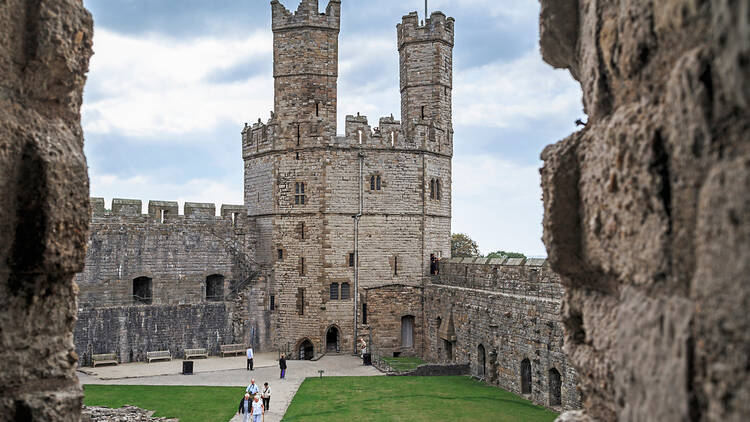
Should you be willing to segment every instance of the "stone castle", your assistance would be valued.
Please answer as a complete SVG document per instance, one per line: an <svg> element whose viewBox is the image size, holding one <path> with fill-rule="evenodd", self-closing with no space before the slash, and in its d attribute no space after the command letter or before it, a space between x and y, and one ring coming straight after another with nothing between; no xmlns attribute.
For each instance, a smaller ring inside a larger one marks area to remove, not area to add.
<svg viewBox="0 0 750 422"><path fill-rule="evenodd" d="M437 11L420 23L416 11L405 16L397 26L400 63L401 121L385 116L374 129L360 114L346 116L344 136L336 136L338 49L341 1L331 0L322 14L316 0L303 0L294 13L277 1L271 1L274 61L274 109L268 122L245 125L241 135L245 174L244 206L223 205L217 218L214 204L186 203L180 216L177 202L149 201L146 215L142 215L140 200L114 199L109 210L101 198L93 198L91 227L85 269L76 278L80 291L79 317L74 336L80 364L87 365L92 354L115 352L122 361L143 360L147 351L169 349L179 355L184 348L203 347L217 354L221 344L250 343L258 350L280 350L295 358L310 359L325 353L354 353L357 339L365 339L378 356L420 356L432 362L470 363L475 375L551 407L578 408L577 375L562 353L561 284L543 260L450 260L452 124L452 59L454 20ZM441 275L430 274L432 259L443 258Z"/></svg>
<svg viewBox="0 0 750 422"><path fill-rule="evenodd" d="M427 275L414 283L403 280L361 287L358 299L370 307L358 319L380 353L415 353L435 362L469 362L475 375L544 404L579 407L573 381L578 376L583 411L564 413L558 421L745 421L750 416L748 353L750 245L750 151L748 147L750 88L748 1L541 0L540 39L544 60L569 71L581 83L588 120L586 128L544 151L545 240L550 262L449 258L437 276ZM145 350L202 346L215 353L218 342L252 342L256 347L284 349L275 332L303 317L288 310L282 317L271 296L290 294L276 275L273 248L261 263L259 244L274 245L275 224L262 232L250 208L225 206L218 218L213 205L187 204L182 217L173 203L151 202L148 215L141 215L141 202L116 200L108 211L101 200L88 201L88 179L79 114L92 47L93 21L79 0L24 2L11 0L0 7L2 84L0 91L0 223L0 330L1 383L0 420L80 420L83 393L74 371L95 352L115 352L121 361L139 360ZM328 347L328 321L317 326L298 325L308 345L292 353L319 354ZM305 312L329 312L332 279L315 284L321 302L312 302L309 291L293 304ZM353 311L350 325L336 325L340 341L353 337ZM310 1L305 1L297 14L318 18ZM429 34L434 17L410 28ZM392 135L414 136L404 115L404 125ZM298 182L315 184L330 168L320 165L322 173ZM382 173L380 185L390 187L392 176ZM332 225L319 235L333 242ZM431 140L431 123L420 126ZM321 240L320 253L333 248ZM338 11L339 2L332 1L329 12Z"/></svg>

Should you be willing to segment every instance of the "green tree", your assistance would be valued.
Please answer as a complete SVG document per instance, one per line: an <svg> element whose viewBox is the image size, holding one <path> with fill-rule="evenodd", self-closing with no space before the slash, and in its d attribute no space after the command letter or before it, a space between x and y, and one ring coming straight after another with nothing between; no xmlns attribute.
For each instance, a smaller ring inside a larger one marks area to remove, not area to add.
<svg viewBox="0 0 750 422"><path fill-rule="evenodd" d="M485 257L490 258L498 258L502 257L515 258L527 258L524 253L513 252L501 251L497 251L495 252L491 252Z"/></svg>
<svg viewBox="0 0 750 422"><path fill-rule="evenodd" d="M475 257L479 256L478 244L467 235L462 233L452 234L451 239L451 257Z"/></svg>

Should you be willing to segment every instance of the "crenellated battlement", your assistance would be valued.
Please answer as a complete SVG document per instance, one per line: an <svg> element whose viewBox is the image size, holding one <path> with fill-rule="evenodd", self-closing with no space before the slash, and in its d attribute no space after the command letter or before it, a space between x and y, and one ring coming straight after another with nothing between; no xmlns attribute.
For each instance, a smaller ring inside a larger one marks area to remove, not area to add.
<svg viewBox="0 0 750 422"><path fill-rule="evenodd" d="M440 11L435 11L431 15L421 26L419 21L417 12L412 12L402 17L402 23L397 25L398 43L398 48L400 51L405 44L430 41L442 41L447 43L452 47L454 44L454 18L448 17Z"/></svg>
<svg viewBox="0 0 750 422"><path fill-rule="evenodd" d="M298 6L296 11L292 12L277 0L271 1L272 11L272 27L273 31L304 27L314 27L322 29L328 29L339 30L340 26L340 16L341 4L340 0L330 0L326 8L326 13L319 13L319 4L318 0L302 0Z"/></svg>
<svg viewBox="0 0 750 422"><path fill-rule="evenodd" d="M413 149L414 145L404 143L405 138L401 131L401 122L392 116L380 117L378 127L371 127L368 123L367 117L359 114L355 115L347 115L345 121L345 136L342 138L338 138L338 144L354 147L358 146L382 148L406 148Z"/></svg>
<svg viewBox="0 0 750 422"><path fill-rule="evenodd" d="M184 214L179 214L179 203L174 201L149 200L147 207L147 214L142 214L142 201L137 199L131 199L113 198L111 208L107 210L104 198L94 197L90 199L93 217L101 218L112 217L136 217L165 222L179 218L186 219L235 219L248 213L244 205L237 205L221 204L220 215L216 217L216 204L210 203L184 202Z"/></svg>

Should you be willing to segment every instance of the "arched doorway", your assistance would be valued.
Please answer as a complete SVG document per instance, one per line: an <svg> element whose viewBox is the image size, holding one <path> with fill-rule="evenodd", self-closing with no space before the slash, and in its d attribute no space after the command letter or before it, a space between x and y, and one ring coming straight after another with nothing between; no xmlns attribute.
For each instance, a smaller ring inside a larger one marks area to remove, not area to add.
<svg viewBox="0 0 750 422"><path fill-rule="evenodd" d="M298 355L300 360L311 360L314 356L314 347L312 343L309 339L304 339L299 345L298 351Z"/></svg>
<svg viewBox="0 0 750 422"><path fill-rule="evenodd" d="M484 346L480 344L477 349L477 376L484 378L486 373L486 354Z"/></svg>
<svg viewBox="0 0 750 422"><path fill-rule="evenodd" d="M340 348L339 347L339 339L340 337L338 327L332 326L328 328L326 335L326 353L338 353Z"/></svg>
<svg viewBox="0 0 750 422"><path fill-rule="evenodd" d="M532 390L531 386L532 384L532 375L531 364L528 358L524 358L521 363L521 394L531 394Z"/></svg>
<svg viewBox="0 0 750 422"><path fill-rule="evenodd" d="M561 376L559 372L556 368L551 368L549 371L549 406L557 406L561 404Z"/></svg>

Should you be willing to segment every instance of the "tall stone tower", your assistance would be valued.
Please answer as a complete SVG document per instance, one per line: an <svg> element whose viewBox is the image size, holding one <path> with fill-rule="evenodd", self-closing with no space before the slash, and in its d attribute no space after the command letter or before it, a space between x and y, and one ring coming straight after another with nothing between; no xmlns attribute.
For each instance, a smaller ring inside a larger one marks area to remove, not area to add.
<svg viewBox="0 0 750 422"><path fill-rule="evenodd" d="M409 117L404 126L391 116L380 118L378 127L371 127L364 116L347 115L343 136L336 135L337 49L341 7L339 0L330 0L324 13L319 12L317 0L303 0L293 13L277 1L271 2L274 43L274 68L275 90L274 111L269 121L246 125L242 133L245 168L245 199L249 217L257 229L258 244L255 259L269 274L264 279L273 342L278 349L289 351L293 357L311 357L325 351L352 351L357 336L367 332L367 290L399 285L418 289L429 272L430 256L450 256L451 175L452 135L450 119L451 53L453 20L437 12L420 27L415 14L407 15L399 26L399 49L402 53L402 85L404 112ZM415 343L403 350L404 355L418 354ZM410 309L399 313L422 315L418 311ZM427 54L437 47L440 57ZM421 72L430 73L425 80Z"/></svg>
<svg viewBox="0 0 750 422"><path fill-rule="evenodd" d="M419 25L418 16L415 11L402 18L402 23L397 26L400 63L401 118L406 136L414 139L428 150L442 152L443 150L452 151L452 53L454 42L454 18L448 18L441 12L433 12L423 25Z"/></svg>
<svg viewBox="0 0 750 422"><path fill-rule="evenodd" d="M275 91L274 112L278 120L283 123L280 135L292 143L294 147L301 147L319 143L336 135L338 56L338 38L340 23L340 1L334 0L329 3L324 14L319 13L317 0L303 0L295 13L291 13L279 1L271 1L272 19L274 64L274 87Z"/></svg>

